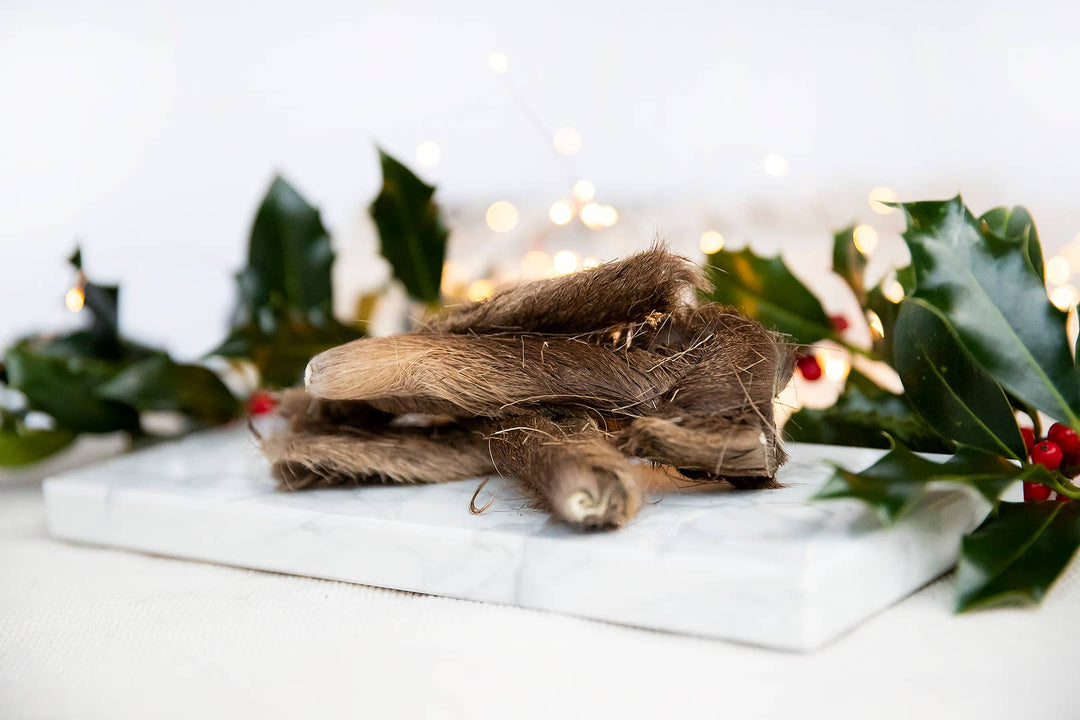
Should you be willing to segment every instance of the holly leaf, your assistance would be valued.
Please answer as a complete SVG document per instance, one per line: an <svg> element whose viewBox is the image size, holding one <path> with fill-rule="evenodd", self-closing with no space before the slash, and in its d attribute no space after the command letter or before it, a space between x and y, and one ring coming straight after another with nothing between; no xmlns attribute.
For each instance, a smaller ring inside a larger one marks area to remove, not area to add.
<svg viewBox="0 0 1080 720"><path fill-rule="evenodd" d="M834 405L822 409L802 408L791 416L784 428L785 433L792 441L845 446L890 448L889 435L908 447L921 452L945 453L954 451L953 444L941 436L915 411L904 397L882 389L862 374L852 369L843 391Z"/></svg>
<svg viewBox="0 0 1080 720"><path fill-rule="evenodd" d="M1050 475L1046 468L1036 465L1018 466L999 456L976 448L963 446L946 462L938 463L919 456L901 444L894 442L892 449L878 461L861 472L854 472L838 467L831 478L815 497L821 499L854 498L866 502L885 524L893 522L917 501L931 482L952 482L972 487L994 505L1006 487L1018 480L1050 482Z"/></svg>
<svg viewBox="0 0 1080 720"><path fill-rule="evenodd" d="M99 388L98 393L101 397L130 405L140 411L177 411L207 426L222 423L238 416L240 404L216 374L203 366L178 364L162 354L133 364Z"/></svg>
<svg viewBox="0 0 1080 720"><path fill-rule="evenodd" d="M247 267L239 274L240 302L233 324L250 323L262 309L282 306L296 309L302 313L317 312L328 314L332 305L331 268L334 258L329 235L322 223L318 210L312 206L282 177L276 175L260 205L250 235Z"/></svg>
<svg viewBox="0 0 1080 720"><path fill-rule="evenodd" d="M76 434L64 429L48 430L30 430L17 420L0 423L0 466L14 467L32 464L57 453L69 446L75 440Z"/></svg>
<svg viewBox="0 0 1080 720"><path fill-rule="evenodd" d="M984 234L989 233L1002 240L1026 244L1032 269L1041 282L1044 277L1044 265L1041 247L1033 219L1028 211L1022 205L1011 208L997 207L983 214L979 219L979 226Z"/></svg>
<svg viewBox="0 0 1080 720"><path fill-rule="evenodd" d="M331 268L334 258L329 236L317 210L281 177L275 177L259 209L250 235L248 265L237 277L240 291L240 298L228 337L211 355L251 359L260 370L262 382L271 387L289 386L299 382L309 359L327 348L360 337L362 332L339 322L333 317Z"/></svg>
<svg viewBox="0 0 1080 720"><path fill-rule="evenodd" d="M1080 426L1080 379L1065 332L1066 314L1050 304L1043 282L1033 269L1033 244L1038 242L1033 233L1001 238L992 233L980 233L979 222L972 216L958 196L952 200L902 204L909 224L904 234L916 273L915 296L936 309L946 320L967 352L1007 390L1023 401L1074 426Z"/></svg>
<svg viewBox="0 0 1080 720"><path fill-rule="evenodd" d="M714 288L707 296L713 301L736 307L768 328L790 336L797 344L808 345L826 338L835 338L830 321L821 304L813 294L789 269L780 256L764 259L746 248L737 252L722 251L709 256L708 265Z"/></svg>
<svg viewBox="0 0 1080 720"><path fill-rule="evenodd" d="M921 300L907 299L901 303L895 326L894 366L901 378L908 399L920 414L941 434L958 442L1017 459L1026 458L1026 450L1010 403L1001 387L970 358L947 323L933 308Z"/></svg>
<svg viewBox="0 0 1080 720"><path fill-rule="evenodd" d="M138 413L130 406L101 397L97 390L123 370L122 363L88 357L54 357L34 350L25 340L7 351L5 361L10 387L25 393L30 408L46 413L53 417L59 426L73 432L109 432L119 430L137 430L139 426Z"/></svg>
<svg viewBox="0 0 1080 720"><path fill-rule="evenodd" d="M866 256L858 250L854 242L854 224L834 234L832 267L833 271L842 277L854 294L860 305L865 303L866 294L864 273L868 262Z"/></svg>
<svg viewBox="0 0 1080 720"><path fill-rule="evenodd" d="M964 538L956 578L957 591L956 610L960 612L980 608L1010 604L1038 604L1066 566L1080 545L1080 502L1001 503L996 514L992 515L970 535Z"/></svg>
<svg viewBox="0 0 1080 720"><path fill-rule="evenodd" d="M410 296L425 303L435 303L439 300L442 271L445 257L448 232L441 218L439 208L433 198L435 188L426 184L401 163L379 148L379 155L383 177L382 189L371 205L369 211L378 229L382 254L390 263L394 274L403 284Z"/></svg>

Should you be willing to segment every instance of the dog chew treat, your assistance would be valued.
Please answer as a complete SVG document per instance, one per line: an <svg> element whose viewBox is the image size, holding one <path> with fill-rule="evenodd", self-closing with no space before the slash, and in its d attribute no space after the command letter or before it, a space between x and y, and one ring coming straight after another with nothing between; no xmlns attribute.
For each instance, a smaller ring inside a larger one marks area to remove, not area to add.
<svg viewBox="0 0 1080 720"><path fill-rule="evenodd" d="M473 302L451 308L450 312L428 323L425 330L438 333L488 334L508 331L571 335L642 320L652 313L666 314L696 304L698 292L708 288L708 283L699 267L687 259L670 253L657 245L649 250L624 259L603 264L586 272L522 284L499 290L483 302Z"/></svg>
<svg viewBox="0 0 1080 720"><path fill-rule="evenodd" d="M794 350L775 335L733 309L697 300L705 280L695 264L657 248L574 275L526 284L498 292L487 301L454 306L415 333L357 340L328 350L310 360L305 391L284 392L278 408L289 429L260 441L282 489L364 482L439 482L498 473L515 479L532 504L579 528L606 528L623 526L642 506L639 457L699 481L727 481L741 489L775 487L774 474L786 458L776 431L772 403L794 373Z"/></svg>

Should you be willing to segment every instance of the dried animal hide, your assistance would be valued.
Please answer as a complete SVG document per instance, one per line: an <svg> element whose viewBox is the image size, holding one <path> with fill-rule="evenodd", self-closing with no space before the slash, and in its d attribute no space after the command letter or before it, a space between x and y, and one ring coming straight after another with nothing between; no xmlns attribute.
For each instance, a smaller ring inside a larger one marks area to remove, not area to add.
<svg viewBox="0 0 1080 720"><path fill-rule="evenodd" d="M775 335L733 309L698 301L698 291L707 286L699 269L690 261L657 248L574 275L511 287L485 301L453 307L414 334L356 340L313 357L306 374L306 390L284 392L279 409L289 430L260 440L283 489L362 482L438 482L499 473L516 479L535 505L578 527L619 527L635 515L642 501L641 467L633 456L671 467L693 480L727 481L741 488L773 487L776 469L786 460L774 424L773 401L793 373L793 351Z"/></svg>

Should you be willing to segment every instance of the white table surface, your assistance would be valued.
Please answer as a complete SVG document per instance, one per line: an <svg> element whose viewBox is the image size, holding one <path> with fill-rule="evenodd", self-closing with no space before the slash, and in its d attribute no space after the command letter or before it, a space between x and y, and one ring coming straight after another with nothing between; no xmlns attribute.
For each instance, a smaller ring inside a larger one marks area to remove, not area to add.
<svg viewBox="0 0 1080 720"><path fill-rule="evenodd" d="M67 544L47 538L38 486L0 489L0 718L22 718L399 717L463 718L572 717L859 717L1060 718L1080 716L1071 680L1080 639L1080 564L1074 563L1039 610L996 610L962 617L951 615L952 578L941 579L815 654L805 656L623 627L547 613Z"/></svg>

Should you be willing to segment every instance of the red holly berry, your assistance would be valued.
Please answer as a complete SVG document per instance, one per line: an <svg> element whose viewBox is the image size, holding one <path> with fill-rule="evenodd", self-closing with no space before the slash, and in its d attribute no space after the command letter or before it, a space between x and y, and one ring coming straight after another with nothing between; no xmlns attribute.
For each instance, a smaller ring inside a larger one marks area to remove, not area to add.
<svg viewBox="0 0 1080 720"><path fill-rule="evenodd" d="M847 330L850 326L849 322L845 316L840 314L829 316L830 323L832 327L836 332L841 333Z"/></svg>
<svg viewBox="0 0 1080 720"><path fill-rule="evenodd" d="M822 375L822 369L817 359L814 355L799 355L796 362L799 371L806 380L811 381L817 381Z"/></svg>
<svg viewBox="0 0 1080 720"><path fill-rule="evenodd" d="M1055 499L1056 499L1057 502L1066 502L1070 501L1071 498L1068 497L1059 493L1058 493Z"/></svg>
<svg viewBox="0 0 1080 720"><path fill-rule="evenodd" d="M271 412L275 409L277 403L275 398L271 394L264 391L256 391L250 397L247 404L247 408L249 415L254 416L262 415Z"/></svg>
<svg viewBox="0 0 1080 720"><path fill-rule="evenodd" d="M1074 429L1060 423L1055 423L1048 429L1047 440L1057 445L1062 452L1063 461L1066 466L1075 465L1080 458L1080 437Z"/></svg>
<svg viewBox="0 0 1080 720"><path fill-rule="evenodd" d="M1049 499L1052 490L1047 486L1037 483L1024 481L1023 484L1023 493L1025 501L1040 501Z"/></svg>
<svg viewBox="0 0 1080 720"><path fill-rule="evenodd" d="M1035 445L1032 449L1030 455L1032 462L1043 466L1050 470L1055 470L1061 465L1063 454L1060 447L1056 444L1045 440Z"/></svg>
<svg viewBox="0 0 1080 720"><path fill-rule="evenodd" d="M1020 427L1020 431L1025 445L1025 448L1029 453L1036 442L1036 440L1033 427Z"/></svg>

